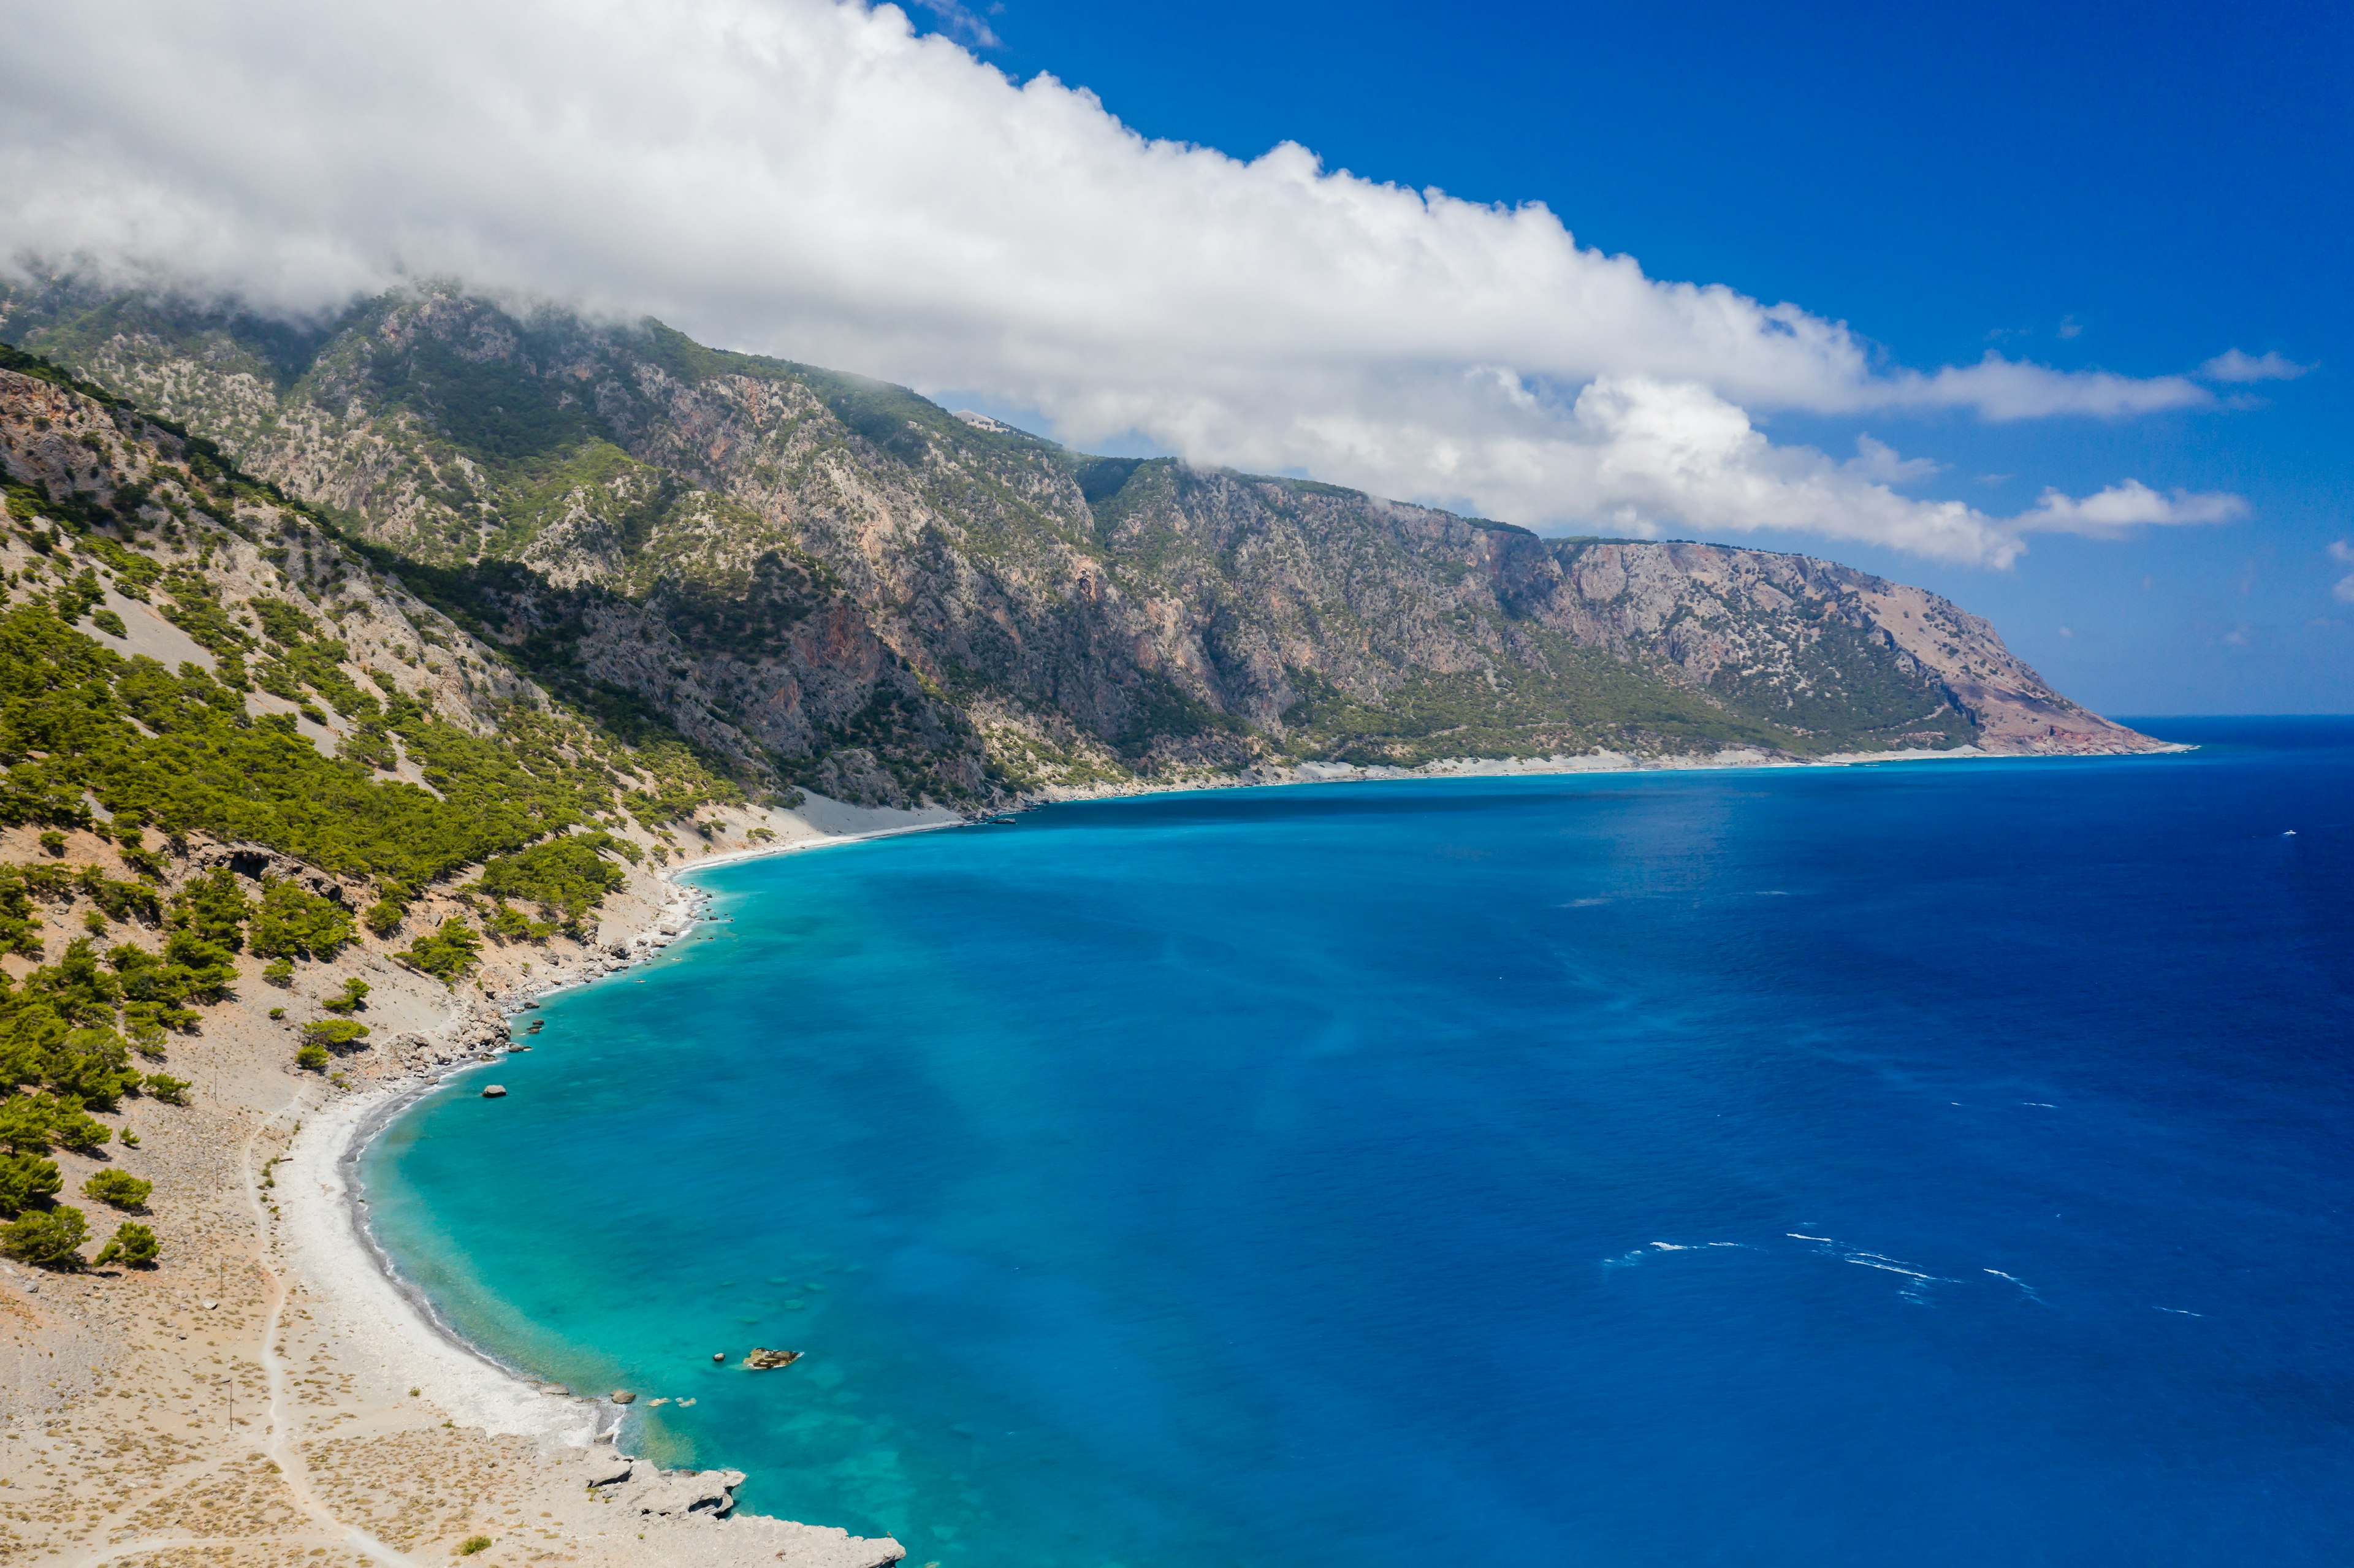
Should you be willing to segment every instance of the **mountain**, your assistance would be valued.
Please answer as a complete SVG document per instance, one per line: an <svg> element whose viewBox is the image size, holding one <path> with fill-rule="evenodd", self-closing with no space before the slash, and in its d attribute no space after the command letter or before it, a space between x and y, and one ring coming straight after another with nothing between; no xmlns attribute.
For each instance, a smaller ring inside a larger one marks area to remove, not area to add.
<svg viewBox="0 0 2354 1568"><path fill-rule="evenodd" d="M2129 752L2156 744L2068 702L2008 651L1988 624L1937 596L1812 557L1692 544L1559 538L1314 482L1079 454L981 416L955 414L902 388L803 365L706 348L654 322L611 323L427 286L361 302L333 320L301 326L150 294L101 294L54 279L0 293L0 335L197 437L297 502L383 574L493 652L500 671L582 714L663 726L729 786L768 799L799 786L862 803L993 805L1023 791L1119 786L1315 761L1402 764L1612 750L1658 757L1740 746L1792 756L1967 746L2001 752Z"/></svg>

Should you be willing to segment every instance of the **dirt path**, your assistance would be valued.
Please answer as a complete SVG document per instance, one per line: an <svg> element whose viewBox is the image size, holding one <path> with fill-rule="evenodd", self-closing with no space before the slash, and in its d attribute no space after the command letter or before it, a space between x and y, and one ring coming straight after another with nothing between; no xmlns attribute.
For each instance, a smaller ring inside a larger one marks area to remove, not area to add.
<svg viewBox="0 0 2354 1568"><path fill-rule="evenodd" d="M94 1568L151 1552L175 1549L224 1547L345 1547L374 1562L413 1568L414 1560L358 1526L341 1520L311 1489L297 1441L285 1366L278 1348L287 1296L283 1280L270 1261L272 1219L256 1175L256 1146L289 1115L303 1108L299 1097L257 1125L240 1148L237 1168L254 1224L254 1260L265 1283L267 1308L258 1351L268 1390L263 1454L276 1467L293 1502L320 1528L313 1531L216 1538L180 1534L150 1535L109 1545L97 1552L68 1560L74 1568ZM156 1494L160 1496L186 1483L185 1476ZM119 1516L136 1512L135 1504L113 1510Z"/></svg>

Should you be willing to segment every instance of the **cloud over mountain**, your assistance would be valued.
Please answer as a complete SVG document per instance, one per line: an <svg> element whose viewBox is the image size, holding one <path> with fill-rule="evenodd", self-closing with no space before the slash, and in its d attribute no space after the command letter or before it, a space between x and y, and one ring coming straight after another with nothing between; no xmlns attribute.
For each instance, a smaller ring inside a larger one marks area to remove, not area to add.
<svg viewBox="0 0 2354 1568"><path fill-rule="evenodd" d="M13 46L0 58L0 252L64 258L302 312L422 274L668 319L704 338L1038 408L1078 445L1135 431L1201 462L1291 471L1524 522L1638 532L1792 528L1964 562L2008 564L2030 530L2222 519L2238 504L2228 496L2161 497L2132 482L2081 501L2054 495L2016 519L1903 493L1922 471L1898 458L1846 463L1761 435L1752 414L1959 408L1989 419L2126 416L2213 400L2193 378L2063 372L1999 356L1925 372L1890 365L1841 323L1723 288L1649 279L1632 258L1583 249L1547 208L1487 207L1336 173L1291 143L1250 161L1135 135L1090 93L1043 77L1017 85L949 37L917 37L898 10L819 0L698 0L327 7L270 0L212 9L138 0L101 7L9 4ZM2238 381L2285 372L2229 355L2207 374Z"/></svg>

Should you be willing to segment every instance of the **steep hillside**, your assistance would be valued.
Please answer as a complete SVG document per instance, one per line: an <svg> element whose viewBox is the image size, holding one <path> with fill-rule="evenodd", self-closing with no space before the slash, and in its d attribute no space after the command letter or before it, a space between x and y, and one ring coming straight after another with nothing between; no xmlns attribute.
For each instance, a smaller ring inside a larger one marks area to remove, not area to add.
<svg viewBox="0 0 2354 1568"><path fill-rule="evenodd" d="M865 802L988 801L1042 784L1087 785L1312 759L1413 764L1447 757L1540 757L1606 747L1656 755L1742 744L1796 755L1967 745L1999 750L2135 750L2149 744L2056 694L1980 621L1938 597L1808 557L1689 545L1558 539L1315 483L1077 455L988 419L958 417L905 390L799 365L705 349L655 323L607 324L549 310L518 313L447 287L383 297L307 330L143 296L93 297L56 282L0 298L0 333L184 425L311 504L514 667L587 709L632 701L690 739L755 792L801 785Z"/></svg>

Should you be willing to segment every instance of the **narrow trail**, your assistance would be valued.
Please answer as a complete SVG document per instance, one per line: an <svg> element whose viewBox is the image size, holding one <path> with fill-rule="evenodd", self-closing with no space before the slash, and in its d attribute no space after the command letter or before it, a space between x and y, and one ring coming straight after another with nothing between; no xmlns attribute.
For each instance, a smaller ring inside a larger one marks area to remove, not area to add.
<svg viewBox="0 0 2354 1568"><path fill-rule="evenodd" d="M358 1526L342 1520L309 1489L306 1468L298 1451L288 1401L288 1378L278 1343L287 1297L285 1284L270 1262L270 1218L257 1179L254 1160L257 1144L289 1114L303 1108L299 1097L259 1124L239 1149L239 1171L255 1225L255 1262L266 1284L267 1309L258 1351L268 1387L266 1434L261 1446L297 1506L321 1529L321 1532L212 1539L163 1534L113 1543L92 1554L70 1559L71 1568L95 1568L149 1552L187 1546L342 1545L378 1563L412 1568L416 1561Z"/></svg>

